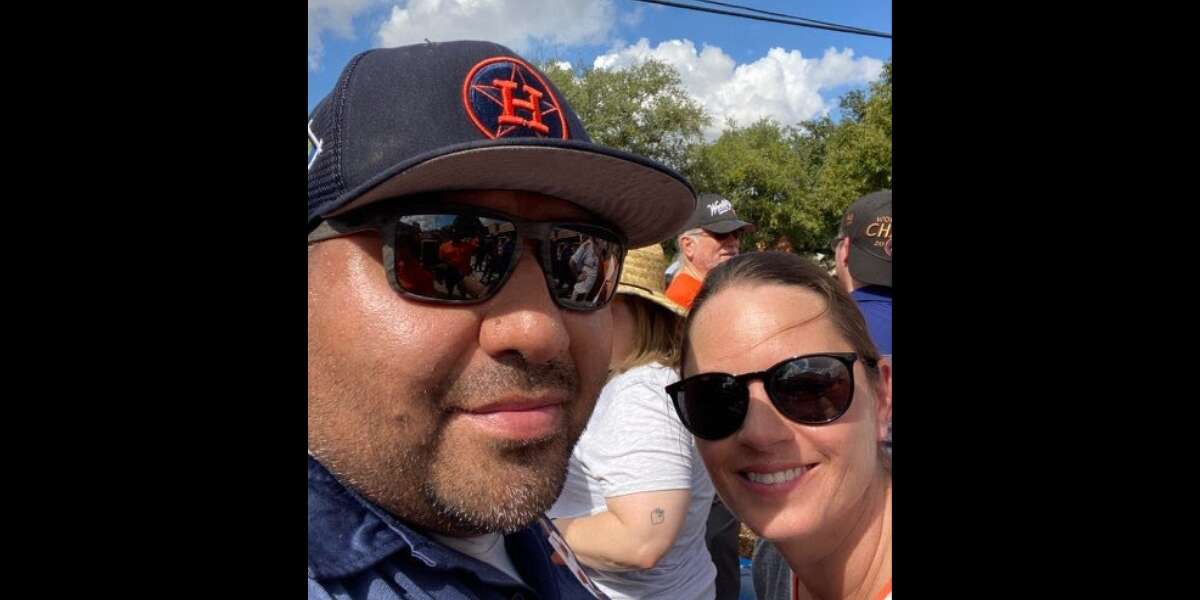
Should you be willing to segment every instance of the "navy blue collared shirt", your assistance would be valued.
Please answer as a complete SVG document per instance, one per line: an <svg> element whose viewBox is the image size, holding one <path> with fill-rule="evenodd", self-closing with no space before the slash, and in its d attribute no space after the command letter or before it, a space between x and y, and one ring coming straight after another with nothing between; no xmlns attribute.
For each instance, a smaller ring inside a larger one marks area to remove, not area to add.
<svg viewBox="0 0 1200 600"><path fill-rule="evenodd" d="M892 292L891 288L880 286L867 286L853 291L852 295L865 319L870 335L881 355L892 356Z"/></svg>
<svg viewBox="0 0 1200 600"><path fill-rule="evenodd" d="M309 456L308 591L309 600L354 599L379 600L421 599L426 600L588 600L605 597L597 589L594 593L584 586L592 586L552 523L543 516L527 528L504 537L505 548L525 583L518 582L497 568L442 545L433 538L409 526L341 484L318 461Z"/></svg>

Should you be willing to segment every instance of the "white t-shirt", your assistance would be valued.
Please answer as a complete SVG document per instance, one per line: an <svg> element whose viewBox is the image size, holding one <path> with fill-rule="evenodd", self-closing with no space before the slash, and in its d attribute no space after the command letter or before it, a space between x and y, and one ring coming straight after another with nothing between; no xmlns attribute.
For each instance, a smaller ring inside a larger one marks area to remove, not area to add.
<svg viewBox="0 0 1200 600"><path fill-rule="evenodd" d="M692 492L685 521L674 544L654 568L636 571L610 572L584 567L587 573L600 588L613 599L645 599L660 598L710 600L715 597L715 568L705 544L705 526L715 491L691 437L681 424L663 387L680 379L672 369L654 363L632 369L611 379L602 390L591 418L571 456L563 492L548 513L551 518L588 516L607 510L605 499L634 493L686 489Z"/></svg>
<svg viewBox="0 0 1200 600"><path fill-rule="evenodd" d="M444 545L495 567L518 582L525 583L518 573L507 552L502 534L496 533L491 533L473 537L458 538L430 533L431 536Z"/></svg>

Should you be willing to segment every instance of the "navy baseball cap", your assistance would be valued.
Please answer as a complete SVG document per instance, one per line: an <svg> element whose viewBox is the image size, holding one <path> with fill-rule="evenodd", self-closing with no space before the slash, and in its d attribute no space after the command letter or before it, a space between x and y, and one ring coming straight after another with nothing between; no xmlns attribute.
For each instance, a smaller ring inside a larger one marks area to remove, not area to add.
<svg viewBox="0 0 1200 600"><path fill-rule="evenodd" d="M696 206L695 191L685 179L670 168L646 158L593 143L573 109L544 74L504 46L480 41L459 41L370 50L353 57L342 72L333 91L320 102L309 117L308 216L310 229L323 219L384 199L438 191L465 190L520 190L552 195L580 206L622 230L633 248L667 239L687 221Z"/></svg>

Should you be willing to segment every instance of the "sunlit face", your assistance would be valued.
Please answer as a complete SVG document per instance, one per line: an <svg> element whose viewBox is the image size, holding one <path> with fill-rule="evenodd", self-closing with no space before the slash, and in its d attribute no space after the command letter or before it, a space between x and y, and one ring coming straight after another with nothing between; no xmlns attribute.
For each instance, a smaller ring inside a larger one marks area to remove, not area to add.
<svg viewBox="0 0 1200 600"><path fill-rule="evenodd" d="M457 536L519 529L550 507L561 489L569 454L589 417L605 377L610 353L611 317L608 309L582 313L561 309L552 301L535 250L527 248L507 283L494 297L481 304L452 306L415 301L401 296L390 287L381 260L381 241L375 232L321 241L310 255L308 316L309 356L308 428L310 452L345 483L400 518L427 529ZM446 201L483 207L531 220L592 221L590 214L563 200L533 193L501 191L446 193Z"/></svg>
<svg viewBox="0 0 1200 600"><path fill-rule="evenodd" d="M781 415L771 403L760 380L750 383L750 406L742 428L722 441L695 440L719 495L742 522L763 537L776 541L802 537L831 536L845 529L863 503L870 485L881 473L877 447L886 430L886 415L890 407L890 365L881 365L879 382L873 385L860 361L856 361L854 397L848 412L832 423L818 426L800 425ZM684 377L706 372L723 372L736 375L764 370L786 359L805 354L854 351L825 313L826 303L818 294L801 287L757 283L735 284L717 293L700 307L690 331Z"/></svg>
<svg viewBox="0 0 1200 600"><path fill-rule="evenodd" d="M684 236L683 251L689 261L702 276L723 262L739 254L741 229L727 234L719 234L700 229L698 234Z"/></svg>

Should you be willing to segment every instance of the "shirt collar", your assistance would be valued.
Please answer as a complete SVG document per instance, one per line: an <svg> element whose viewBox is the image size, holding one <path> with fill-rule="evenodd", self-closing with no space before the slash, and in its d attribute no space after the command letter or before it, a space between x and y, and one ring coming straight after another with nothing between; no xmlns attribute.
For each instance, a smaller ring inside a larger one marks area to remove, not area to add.
<svg viewBox="0 0 1200 600"><path fill-rule="evenodd" d="M308 539L309 575L317 578L342 577L368 568L395 552L406 549L416 557L431 565L433 561L421 552L428 539L402 524L382 510L344 486L315 459L308 456Z"/></svg>
<svg viewBox="0 0 1200 600"><path fill-rule="evenodd" d="M470 557L448 548L425 534L405 524L340 482L314 458L309 455L309 521L308 528L309 576L317 579L345 577L368 569L393 554L406 553L432 569L443 570L462 569L473 573L485 583L496 586L518 585L497 569ZM547 576L549 556L548 544L539 542L533 527L505 537L511 558L523 577L533 576L539 581ZM539 519L542 529L549 531L551 527L544 517ZM529 557L542 556L541 562Z"/></svg>

